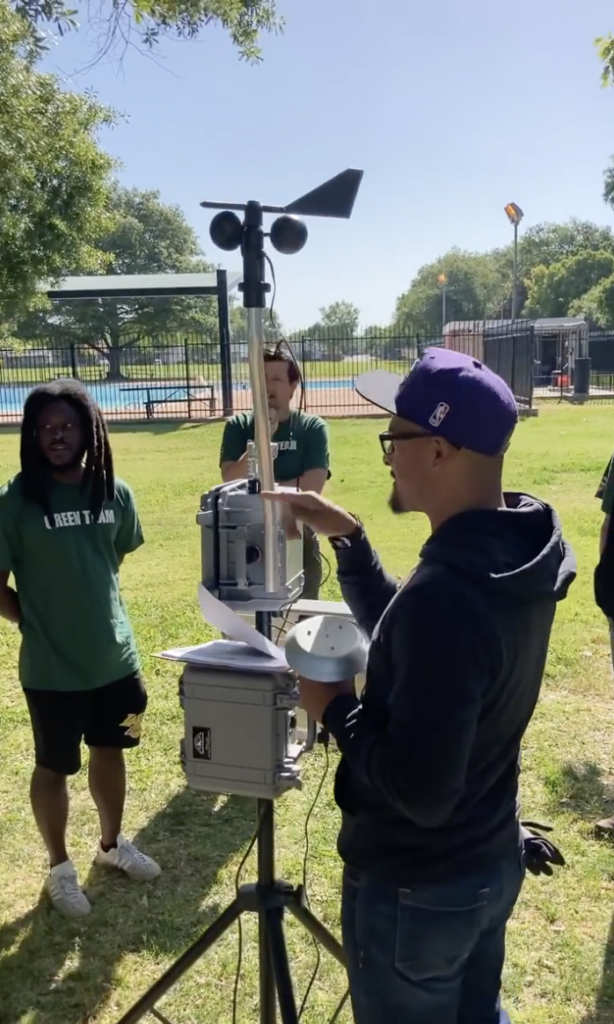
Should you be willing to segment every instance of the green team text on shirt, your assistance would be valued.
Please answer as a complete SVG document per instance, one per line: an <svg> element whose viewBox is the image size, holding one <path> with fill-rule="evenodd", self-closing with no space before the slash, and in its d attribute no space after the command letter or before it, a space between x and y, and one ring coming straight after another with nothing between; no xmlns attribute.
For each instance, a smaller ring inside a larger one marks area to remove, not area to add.
<svg viewBox="0 0 614 1024"><path fill-rule="evenodd" d="M279 483L296 480L311 469L329 469L328 435L326 425L321 418L293 410L288 420L281 423L272 439L278 446L278 453L274 463L274 479ZM219 463L237 461L245 453L248 440L254 440L254 413L241 413L229 419L224 430Z"/></svg>
<svg viewBox="0 0 614 1024"><path fill-rule="evenodd" d="M98 518L90 512L88 497L78 485L53 483L50 490L51 522L39 505L24 501L19 475L0 489L0 569L13 572L22 611L20 665L20 680L25 688L65 691L91 690L122 678L138 669L139 663L133 632L119 588L119 563L121 558L144 543L132 493L126 483L117 479L115 500L106 502Z"/></svg>

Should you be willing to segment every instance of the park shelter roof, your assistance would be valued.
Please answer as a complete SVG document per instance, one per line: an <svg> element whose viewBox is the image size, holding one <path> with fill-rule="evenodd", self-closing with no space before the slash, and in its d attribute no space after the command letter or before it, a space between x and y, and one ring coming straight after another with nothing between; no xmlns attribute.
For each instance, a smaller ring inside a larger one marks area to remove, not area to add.
<svg viewBox="0 0 614 1024"><path fill-rule="evenodd" d="M109 297L134 297L148 295L160 296L183 295L217 295L220 287L217 272L207 273L79 276L64 278L56 284L47 283L40 288L52 299L83 299ZM227 289L230 293L238 286L242 275L228 271L227 282Z"/></svg>

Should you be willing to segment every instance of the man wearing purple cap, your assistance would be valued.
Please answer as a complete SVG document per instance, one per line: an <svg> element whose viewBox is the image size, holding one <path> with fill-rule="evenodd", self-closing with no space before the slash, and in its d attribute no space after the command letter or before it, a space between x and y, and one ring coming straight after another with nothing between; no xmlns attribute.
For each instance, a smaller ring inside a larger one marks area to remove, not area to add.
<svg viewBox="0 0 614 1024"><path fill-rule="evenodd" d="M366 686L358 699L353 684L328 685L300 679L301 703L335 738L342 755L334 792L343 816L338 848L345 865L341 923L356 1024L498 1024L510 1021L499 1004L506 929L522 885L525 867L517 806L520 745L538 699L556 605L575 578L575 560L553 508L530 496L502 492L503 458L518 420L515 399L505 383L478 360L449 350L428 348L403 381L379 370L358 379L355 390L393 417L379 439L394 482L389 504L394 513L424 512L433 532L422 549L418 566L401 586L385 573L358 518L315 494L270 495L329 540L336 553L340 588L359 625L371 637Z"/></svg>

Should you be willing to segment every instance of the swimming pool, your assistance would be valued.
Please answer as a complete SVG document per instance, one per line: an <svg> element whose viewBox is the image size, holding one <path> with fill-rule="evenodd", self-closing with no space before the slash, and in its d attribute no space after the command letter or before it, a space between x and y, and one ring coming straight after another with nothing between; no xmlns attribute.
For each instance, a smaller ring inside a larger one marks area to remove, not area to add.
<svg viewBox="0 0 614 1024"><path fill-rule="evenodd" d="M148 399L147 382L130 382L116 383L101 381L87 383L88 388L104 412L128 411L142 412ZM0 389L0 416L17 416L21 413L25 400L36 384L1 384ZM179 403L187 401L185 386L181 381L164 381L159 380L149 382L155 390L151 396L156 403L174 402ZM354 378L306 379L305 386L307 392L352 389L354 385ZM242 381L233 381L233 391L239 392L249 390L249 383ZM221 383L215 382L214 387L219 399L221 397ZM197 389L198 383L193 381L193 386Z"/></svg>

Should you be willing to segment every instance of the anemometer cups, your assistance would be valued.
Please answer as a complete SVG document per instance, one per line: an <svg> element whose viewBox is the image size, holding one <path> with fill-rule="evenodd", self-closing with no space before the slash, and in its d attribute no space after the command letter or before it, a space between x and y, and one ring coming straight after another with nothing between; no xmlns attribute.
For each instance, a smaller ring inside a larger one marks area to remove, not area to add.
<svg viewBox="0 0 614 1024"><path fill-rule="evenodd" d="M243 236L243 224L237 214L229 210L218 213L212 220L210 226L210 236L214 244L223 251L233 251L240 247Z"/></svg>
<svg viewBox="0 0 614 1024"><path fill-rule="evenodd" d="M306 245L308 234L307 228L302 221L293 216L287 215L282 215L273 222L270 229L270 238L272 246L280 253L290 255L298 253ZM244 224L236 213L229 210L218 213L212 220L210 226L210 236L215 245L223 251L234 251L241 246L244 236Z"/></svg>
<svg viewBox="0 0 614 1024"><path fill-rule="evenodd" d="M324 615L310 618L297 623L288 633L285 645L285 653L289 666L297 673L305 678L324 683L336 683L351 679L365 671L368 653L367 641L356 625L350 620L336 616Z"/></svg>
<svg viewBox="0 0 614 1024"><path fill-rule="evenodd" d="M282 254L289 255L295 254L302 250L307 241L308 231L304 222L290 215L282 215L273 222L270 229L270 241L274 248Z"/></svg>

